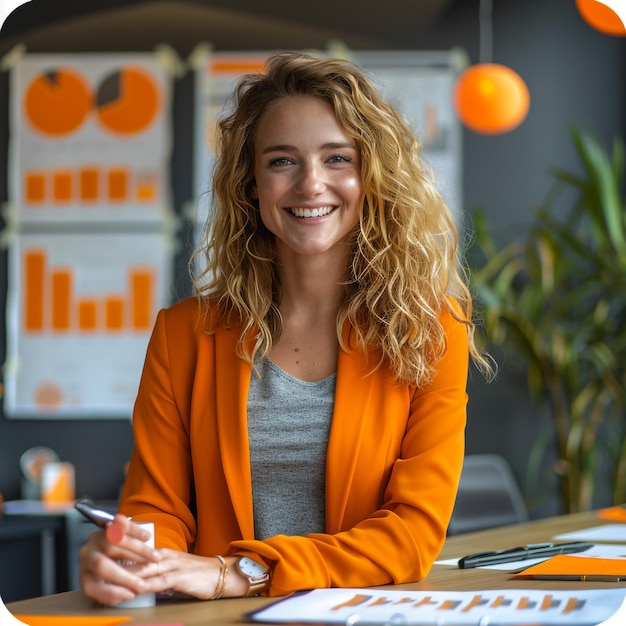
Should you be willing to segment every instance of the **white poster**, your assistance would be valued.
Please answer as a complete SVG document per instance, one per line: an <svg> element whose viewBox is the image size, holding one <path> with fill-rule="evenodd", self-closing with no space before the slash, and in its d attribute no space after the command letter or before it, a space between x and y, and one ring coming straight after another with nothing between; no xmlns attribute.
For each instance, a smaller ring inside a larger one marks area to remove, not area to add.
<svg viewBox="0 0 626 626"><path fill-rule="evenodd" d="M8 224L5 235L9 250L7 317L7 359L4 366L6 416L18 418L127 418L131 416L148 340L158 309L170 304L174 253L170 180L171 138L171 77L167 64L155 53L40 54L20 56L11 69Z"/></svg>
<svg viewBox="0 0 626 626"><path fill-rule="evenodd" d="M170 245L160 233L47 233L43 234L23 234L16 237L9 250L9 281L7 316L7 360L5 364L5 412L7 417L40 418L130 417L138 387L147 345L158 310L169 304L172 278Z"/></svg>
<svg viewBox="0 0 626 626"><path fill-rule="evenodd" d="M22 223L131 222L159 222L170 206L169 179L169 160L171 155L170 108L171 90L170 79L164 66L153 53L130 54L28 54L19 59L11 73L11 88L9 206L15 221Z"/></svg>
<svg viewBox="0 0 626 626"><path fill-rule="evenodd" d="M195 213L192 217L196 225L196 241L209 214L212 173L215 157L215 142L216 122L223 113L228 100L237 79L243 74L262 71L269 52L210 53L206 59L197 66L195 80L195 106L196 116L194 180L196 198Z"/></svg>
<svg viewBox="0 0 626 626"><path fill-rule="evenodd" d="M370 72L383 87L386 98L406 116L421 144L424 158L432 168L437 185L454 216L458 219L462 210L461 127L453 107L453 89L458 73L453 54L446 52L423 52L400 51L396 52L355 52L351 54L351 60Z"/></svg>

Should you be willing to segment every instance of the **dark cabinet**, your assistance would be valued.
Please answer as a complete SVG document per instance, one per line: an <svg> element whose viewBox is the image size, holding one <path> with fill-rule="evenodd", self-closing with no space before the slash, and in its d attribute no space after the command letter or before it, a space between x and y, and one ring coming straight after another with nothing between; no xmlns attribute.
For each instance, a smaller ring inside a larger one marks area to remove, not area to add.
<svg viewBox="0 0 626 626"><path fill-rule="evenodd" d="M6 515L0 518L0 595L5 603L63 591L67 585L67 552L64 516L34 516Z"/></svg>

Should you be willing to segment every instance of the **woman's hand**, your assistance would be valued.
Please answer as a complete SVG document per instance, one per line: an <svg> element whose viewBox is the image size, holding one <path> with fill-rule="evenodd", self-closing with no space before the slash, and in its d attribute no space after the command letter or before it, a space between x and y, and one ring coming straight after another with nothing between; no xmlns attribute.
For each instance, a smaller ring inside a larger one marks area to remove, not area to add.
<svg viewBox="0 0 626 626"><path fill-rule="evenodd" d="M221 561L216 557L199 556L180 551L169 549L159 549L161 559L157 562L146 566L141 573L146 585L145 590L160 593L172 594L188 596L203 600L214 598L220 582L220 574L222 567ZM240 597L245 596L248 590L248 581L240 575L234 567L235 557L224 557L226 567L223 590L219 597Z"/></svg>
<svg viewBox="0 0 626 626"><path fill-rule="evenodd" d="M131 600L138 594L153 590L148 587L146 578L161 560L161 553L145 543L150 537L150 533L119 513L106 530L100 530L92 533L80 550L80 582L84 593L98 602L109 605L114 605L126 600Z"/></svg>
<svg viewBox="0 0 626 626"><path fill-rule="evenodd" d="M220 581L222 563L218 558L193 555L185 552L168 549L156 550L145 543L150 533L119 513L107 529L93 532L80 550L80 581L84 594L103 604L112 605L134 598L137 594L148 592L183 595L205 600L214 597ZM236 557L225 557L226 569L222 597L244 597L248 590L248 581L233 568Z"/></svg>

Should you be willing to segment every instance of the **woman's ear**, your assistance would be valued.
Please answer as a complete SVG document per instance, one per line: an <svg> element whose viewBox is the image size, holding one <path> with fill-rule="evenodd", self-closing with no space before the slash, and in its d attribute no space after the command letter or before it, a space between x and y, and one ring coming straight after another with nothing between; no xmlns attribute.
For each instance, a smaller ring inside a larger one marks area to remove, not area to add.
<svg viewBox="0 0 626 626"><path fill-rule="evenodd" d="M251 188L250 187L250 192L251 196L254 200L258 200L258 193L256 184L253 184Z"/></svg>

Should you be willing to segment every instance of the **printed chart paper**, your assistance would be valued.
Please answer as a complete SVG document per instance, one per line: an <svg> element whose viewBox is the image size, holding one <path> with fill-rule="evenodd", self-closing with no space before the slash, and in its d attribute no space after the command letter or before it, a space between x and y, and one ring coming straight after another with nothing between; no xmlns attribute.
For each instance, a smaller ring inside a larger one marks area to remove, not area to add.
<svg viewBox="0 0 626 626"><path fill-rule="evenodd" d="M38 53L21 55L11 69L9 167L5 238L8 247L7 358L4 366L5 414L12 418L127 418L131 416L148 340L158 309L170 304L174 252L174 219L171 204L170 162L171 156L171 73L156 53Z"/></svg>
<svg viewBox="0 0 626 626"><path fill-rule="evenodd" d="M554 537L555 540L564 541L587 541L610 542L622 542L626 543L626 524L620 523L616 524L608 524L590 528L559 534Z"/></svg>
<svg viewBox="0 0 626 626"><path fill-rule="evenodd" d="M382 88L383 94L408 120L421 144L424 158L432 169L438 187L457 221L461 214L462 207L461 156L461 126L453 108L453 91L458 72L453 55L447 52L409 51L355 51L350 56L351 60L370 73Z"/></svg>
<svg viewBox="0 0 626 626"><path fill-rule="evenodd" d="M484 624L496 624L500 626L511 626L523 624L583 626L618 626L626 621L626 589L586 590L582 589L562 590L513 589L470 591L420 591L353 589L323 589L295 595L248 615L250 619L260 622L314 624L389 624L416 625L453 624L457 626Z"/></svg>
<svg viewBox="0 0 626 626"><path fill-rule="evenodd" d="M196 194L200 195L210 191L212 169L214 164L216 124L217 120L223 114L236 80L244 74L261 72L270 52L221 52L208 55L206 61L200 64L195 74L196 115L195 175Z"/></svg>
<svg viewBox="0 0 626 626"><path fill-rule="evenodd" d="M169 287L171 283L170 252L160 233L64 234L23 234L16 237L9 251L9 285L7 310L8 356L5 368L5 411L8 417L130 417L138 387L147 345L158 310L169 303Z"/></svg>
<svg viewBox="0 0 626 626"><path fill-rule="evenodd" d="M21 58L11 72L11 127L9 189L10 208L19 223L42 222L159 222L165 209L170 206L169 179L169 160L171 155L170 118L170 81L165 69L154 55L147 53L129 54L27 54Z"/></svg>
<svg viewBox="0 0 626 626"><path fill-rule="evenodd" d="M194 225L194 245L200 244L205 224L210 214L212 173L215 165L216 148L215 144L217 120L223 115L236 80L244 74L261 72L270 52L220 52L211 54L197 67L195 77L195 114L194 179L195 195L194 214L189 216ZM197 257L195 271L199 273L204 269Z"/></svg>

